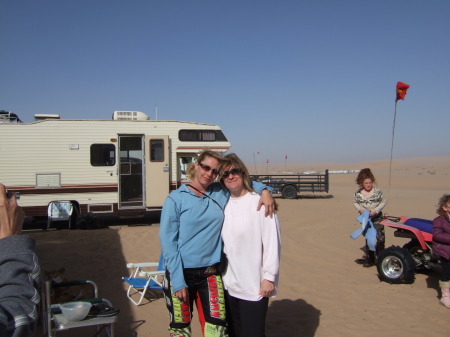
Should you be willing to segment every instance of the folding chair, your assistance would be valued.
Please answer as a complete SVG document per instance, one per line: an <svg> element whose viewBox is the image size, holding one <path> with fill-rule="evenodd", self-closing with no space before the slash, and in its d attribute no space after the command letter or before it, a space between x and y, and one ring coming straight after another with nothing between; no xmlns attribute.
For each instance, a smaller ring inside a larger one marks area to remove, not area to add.
<svg viewBox="0 0 450 337"><path fill-rule="evenodd" d="M91 326L96 326L97 328L94 336L100 336L100 333L104 332L107 337L114 337L114 324L117 320L118 310L112 308L111 302L103 298L98 298L98 293L96 284L92 281L87 280L85 281L78 281L53 284L49 281L45 281L42 286L42 297L41 301L42 311L42 320L43 332L45 337L54 337L58 331ZM97 306L105 306L111 310L100 311L96 312L92 309L86 318L80 321L70 322L65 319L61 312L59 306L63 303L51 303L50 296L52 288L78 285L81 284L91 284L94 288L95 298L85 299L82 301L87 301Z"/></svg>
<svg viewBox="0 0 450 337"><path fill-rule="evenodd" d="M148 289L149 290L162 290L162 283L165 271L164 270L164 263L163 256L161 253L159 262L137 263L128 263L126 267L132 269L130 277L123 277L121 278L129 284L127 292L127 296L133 304L137 306L141 304ZM136 300L132 297L137 297ZM148 270L157 268L155 270ZM140 295L133 296L137 294Z"/></svg>

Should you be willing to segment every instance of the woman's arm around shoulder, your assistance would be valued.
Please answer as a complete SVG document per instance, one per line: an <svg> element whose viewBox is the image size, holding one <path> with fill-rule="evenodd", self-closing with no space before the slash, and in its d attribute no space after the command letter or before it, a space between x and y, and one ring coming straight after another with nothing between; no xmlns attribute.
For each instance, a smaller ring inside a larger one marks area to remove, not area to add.
<svg viewBox="0 0 450 337"><path fill-rule="evenodd" d="M271 219L272 218L275 211L275 202L271 194L273 190L271 187L264 185L264 184L257 181L252 181L252 186L255 191L261 196L258 205L257 210L259 211L264 204L265 208L265 215L266 217L270 215Z"/></svg>

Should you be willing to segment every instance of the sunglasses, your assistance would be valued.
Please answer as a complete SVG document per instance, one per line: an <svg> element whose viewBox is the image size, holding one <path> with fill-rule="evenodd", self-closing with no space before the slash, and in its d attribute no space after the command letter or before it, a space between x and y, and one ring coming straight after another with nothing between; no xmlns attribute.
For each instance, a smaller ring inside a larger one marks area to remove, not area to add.
<svg viewBox="0 0 450 337"><path fill-rule="evenodd" d="M205 171L208 172L212 170L212 174L217 175L218 173L217 169L213 169L209 166L201 163L199 161L198 165Z"/></svg>
<svg viewBox="0 0 450 337"><path fill-rule="evenodd" d="M222 176L223 178L227 178L230 174L234 175L238 175L238 174L242 173L242 170L235 168L232 169L228 171L224 171Z"/></svg>

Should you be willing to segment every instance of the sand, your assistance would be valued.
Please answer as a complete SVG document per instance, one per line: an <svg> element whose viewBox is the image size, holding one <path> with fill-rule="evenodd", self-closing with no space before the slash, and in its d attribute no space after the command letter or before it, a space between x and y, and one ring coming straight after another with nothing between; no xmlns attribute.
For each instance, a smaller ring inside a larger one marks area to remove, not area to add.
<svg viewBox="0 0 450 337"><path fill-rule="evenodd" d="M279 290L278 296L270 301L267 319L266 336L271 337L278 336L329 337L335 336L360 337L447 336L450 329L450 311L439 304L439 275L434 272L418 273L414 284L394 285L379 281L376 268L364 268L353 261L362 256L363 238L352 240L349 236L359 225L356 220L357 215L352 205L356 174L332 174L330 178L330 193L307 194L295 200L277 199L280 205L279 215L282 234L282 251ZM51 270L63 267L67 269L66 276L70 279L91 279L98 283L101 295L111 300L121 311L116 328L116 336L168 336L167 327L168 320L164 301L157 292L156 298L137 307L131 304L126 295L126 286L120 277L128 275L127 262L157 261L160 253L158 237L159 223L156 217L150 226L133 226L118 224L107 229L85 231L81 230L67 230L26 233L37 240L37 251L43 268ZM380 162L353 164L288 165L289 170L353 169L371 167L389 203L385 210L387 214L431 219L435 217L436 202L442 194L449 193L450 171L450 157L414 158L394 161L389 186L389 162ZM395 238L391 229L386 229L386 246L403 245L407 239ZM196 315L193 324L193 336L201 336ZM79 330L63 332L60 336L77 336L84 335ZM284 171L284 165L269 168L273 171Z"/></svg>

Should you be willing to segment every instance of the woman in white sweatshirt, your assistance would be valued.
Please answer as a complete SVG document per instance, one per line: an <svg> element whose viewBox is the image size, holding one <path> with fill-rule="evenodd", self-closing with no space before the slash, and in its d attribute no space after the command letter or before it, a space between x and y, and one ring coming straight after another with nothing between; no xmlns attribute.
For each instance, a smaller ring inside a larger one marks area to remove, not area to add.
<svg viewBox="0 0 450 337"><path fill-rule="evenodd" d="M265 337L265 321L268 305L268 298L276 295L278 279L280 255L280 232L278 218L275 212L273 217L265 217L264 208L256 212L259 197L251 187L249 173L243 162L234 154L225 155L225 161L220 170L221 183L230 191L231 196L225 208L225 217L222 231L223 249L228 261L227 268L223 275L223 279L226 297L227 311L227 321L229 328L229 337Z"/></svg>

